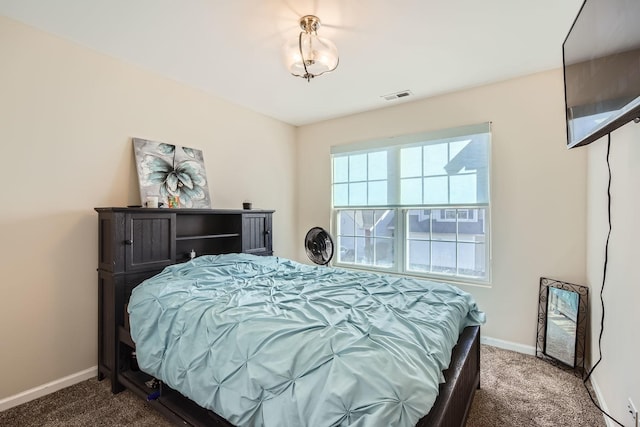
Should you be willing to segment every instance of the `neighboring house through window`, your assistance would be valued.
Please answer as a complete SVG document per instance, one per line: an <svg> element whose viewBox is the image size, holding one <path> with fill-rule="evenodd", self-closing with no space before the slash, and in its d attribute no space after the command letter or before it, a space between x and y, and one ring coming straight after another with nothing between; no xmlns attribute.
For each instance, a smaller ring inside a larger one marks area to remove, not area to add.
<svg viewBox="0 0 640 427"><path fill-rule="evenodd" d="M332 204L334 215L333 233L337 238L338 251L336 264L340 265L439 278L448 277L458 280L486 283L490 278L489 213L490 209L489 186L490 124L486 123L380 141L371 141L332 147Z"/></svg>

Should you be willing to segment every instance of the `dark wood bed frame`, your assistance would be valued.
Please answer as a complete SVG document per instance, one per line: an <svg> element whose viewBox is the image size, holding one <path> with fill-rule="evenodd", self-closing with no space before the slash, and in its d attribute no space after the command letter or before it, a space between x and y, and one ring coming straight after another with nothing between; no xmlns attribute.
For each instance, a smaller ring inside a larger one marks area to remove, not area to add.
<svg viewBox="0 0 640 427"><path fill-rule="evenodd" d="M98 380L109 377L113 394L128 389L148 401L151 406L177 425L210 426L233 426L214 412L203 408L161 382L154 389L147 386L151 377L138 369L135 360L135 346L129 334L126 307L132 289L145 279L159 273L165 266L184 261L193 246L198 249L198 255L238 252L272 255L271 211L248 211L181 209L174 212L164 209L97 208L99 215L99 311ZM476 388L480 389L480 326L471 326L464 329L453 351L450 366L444 373L446 382L440 385L439 395L429 413L418 422L418 427L464 427Z"/></svg>
<svg viewBox="0 0 640 427"><path fill-rule="evenodd" d="M444 371L446 382L440 385L439 395L429 413L417 423L417 427L461 427L465 424L476 389L480 389L480 326L469 326L463 331L456 346L453 351L450 367ZM234 426L212 411L201 407L178 392L161 383L159 389L160 397L148 402L156 409L177 425L191 425L200 427L209 426ZM155 391L140 385L140 375L144 379L149 377L139 372L131 376L132 372L126 370L118 375L118 381L145 399Z"/></svg>
<svg viewBox="0 0 640 427"><path fill-rule="evenodd" d="M452 352L452 358L449 368L444 371L445 383L441 384L438 397L429 413L418 422L417 426L422 427L434 426L447 427L453 427L464 426L471 406L476 389L480 389L480 326L470 326L465 328Z"/></svg>

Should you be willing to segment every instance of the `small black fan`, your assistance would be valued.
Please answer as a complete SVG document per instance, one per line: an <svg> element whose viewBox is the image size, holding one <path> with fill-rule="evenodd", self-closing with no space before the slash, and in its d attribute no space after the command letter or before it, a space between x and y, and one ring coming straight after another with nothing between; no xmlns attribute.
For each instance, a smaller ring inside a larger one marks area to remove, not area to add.
<svg viewBox="0 0 640 427"><path fill-rule="evenodd" d="M320 227L313 227L307 233L305 239L305 245L306 253L310 260L319 265L327 265L333 257L334 249L333 241L329 233Z"/></svg>

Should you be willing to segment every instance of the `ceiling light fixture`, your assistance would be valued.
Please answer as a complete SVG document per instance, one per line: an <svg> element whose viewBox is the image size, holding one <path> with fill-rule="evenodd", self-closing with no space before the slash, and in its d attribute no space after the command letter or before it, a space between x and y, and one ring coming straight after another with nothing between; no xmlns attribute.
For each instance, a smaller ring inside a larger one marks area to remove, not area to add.
<svg viewBox="0 0 640 427"><path fill-rule="evenodd" d="M298 38L285 46L285 58L287 67L292 75L304 78L308 81L315 77L331 71L335 70L339 61L337 49L333 42L324 38L318 37L317 30L321 24L320 20L316 16L310 15L305 15L300 20L300 27L304 30L300 33Z"/></svg>

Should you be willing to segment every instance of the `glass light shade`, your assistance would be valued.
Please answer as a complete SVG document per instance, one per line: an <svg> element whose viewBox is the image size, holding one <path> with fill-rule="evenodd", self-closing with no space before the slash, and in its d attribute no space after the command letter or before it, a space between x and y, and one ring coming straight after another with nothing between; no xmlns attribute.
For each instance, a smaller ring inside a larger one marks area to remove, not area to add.
<svg viewBox="0 0 640 427"><path fill-rule="evenodd" d="M338 64L338 54L336 46L330 40L319 37L313 33L302 32L299 37L285 46L285 57L286 65L291 74L309 79L327 72L334 71Z"/></svg>

